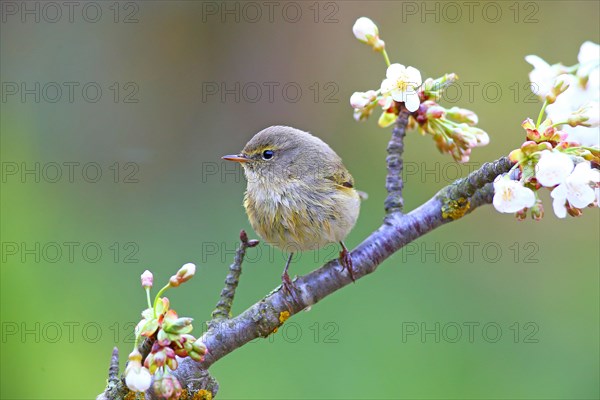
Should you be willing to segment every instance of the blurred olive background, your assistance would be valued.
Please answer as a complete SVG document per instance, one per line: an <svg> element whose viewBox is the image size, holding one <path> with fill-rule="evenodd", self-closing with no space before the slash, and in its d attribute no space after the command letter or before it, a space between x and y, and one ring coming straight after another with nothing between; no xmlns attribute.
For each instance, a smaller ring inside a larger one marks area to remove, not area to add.
<svg viewBox="0 0 600 400"><path fill-rule="evenodd" d="M457 167L448 156L440 155L431 139L410 131L406 141L405 208L412 210L453 179L518 147L523 140L522 119L536 117L541 104L529 94L527 54L536 54L553 63L575 64L579 46L586 40L599 41L599 2L475 2L471 19L465 3L425 2L232 2L78 2L70 19L68 6L48 6L43 2L4 2L1 27L2 137L1 397L8 399L90 399L103 390L112 346L119 346L122 366L132 347L132 330L146 301L138 276L146 269L153 270L156 288L187 261L199 265L195 279L167 294L178 314L193 317L199 335L216 302L241 229L255 237L241 205L245 182L238 166L223 165L219 156L239 151L254 133L269 125L286 124L318 134L340 154L361 189L371 194L346 244L354 247L382 222L386 147L391 130L377 127L378 113L365 123L354 122L348 100L353 91L377 88L386 73L382 57L354 38L350 29L358 16L369 16L377 23L392 61L420 68L424 79L455 71L462 83L445 104L475 109L492 140L489 146L475 150L469 164ZM373 398L599 398L599 218L597 210L586 210L582 218L557 220L546 195L546 215L542 222L521 222L485 206L463 220L438 228L386 261L376 273L339 292L290 320L272 337L251 343L218 362L211 370L220 383L219 399ZM278 285L285 255L263 245L249 252L233 311L238 314ZM334 247L304 254L292 265L291 274L305 274L338 253Z"/></svg>

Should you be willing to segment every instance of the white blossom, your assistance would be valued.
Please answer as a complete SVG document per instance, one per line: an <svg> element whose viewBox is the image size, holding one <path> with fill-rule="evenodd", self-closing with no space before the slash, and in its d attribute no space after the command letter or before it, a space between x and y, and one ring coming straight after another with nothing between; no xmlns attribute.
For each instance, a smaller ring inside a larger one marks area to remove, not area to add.
<svg viewBox="0 0 600 400"><path fill-rule="evenodd" d="M531 207L534 205L536 200L534 192L530 189L523 186L521 182L509 179L506 174L496 177L494 184L494 189L495 193L493 199L493 204L497 211L504 213L514 213L523 209Z"/></svg>
<svg viewBox="0 0 600 400"><path fill-rule="evenodd" d="M584 146L597 147L600 145L600 128L590 128L582 126L572 127L567 126L562 128L563 131L567 133L568 141L577 143Z"/></svg>
<svg viewBox="0 0 600 400"><path fill-rule="evenodd" d="M398 102L404 102L407 109L412 112L416 111L419 108L420 100L416 89L422 84L421 73L415 68L410 66L408 67L397 63L389 66L386 72L386 79L382 81L381 88L383 94L390 94L393 99Z"/></svg>
<svg viewBox="0 0 600 400"><path fill-rule="evenodd" d="M600 171L591 168L591 164L588 160L578 164L570 175L566 178L564 182L558 186L552 191L551 196L553 199L553 208L557 217L562 218L566 218L566 201L572 206L578 208L583 208L597 201L597 195L595 189L596 184L600 183Z"/></svg>
<svg viewBox="0 0 600 400"><path fill-rule="evenodd" d="M592 74L585 87L582 86L580 80L573 75L568 75L572 77L572 83L567 90L556 98L556 102L547 106L546 110L548 117L557 123L567 121L572 115L577 113L582 107L591 106L588 112L591 122L588 122L592 127L580 126L572 127L568 125L563 125L561 129L567 134L567 140L578 143L585 146L598 146L600 143L600 131L597 126L593 126L593 122L598 120L598 110L597 106L599 99L600 88L598 85L598 79L591 79ZM595 76L600 70L596 69Z"/></svg>
<svg viewBox="0 0 600 400"><path fill-rule="evenodd" d="M546 109L547 115L556 123L565 121L574 113L587 104L597 104L600 100L600 46L594 43L587 41L581 45L578 57L579 65L576 75L567 75L568 77L570 86L566 91L558 96L555 103L549 105ZM585 146L600 146L600 129L593 122L598 120L598 108L593 108L589 110L591 114L589 123L592 127L579 126L573 127L565 125L561 128L567 135L567 140L578 143ZM550 82L554 78L548 78Z"/></svg>
<svg viewBox="0 0 600 400"><path fill-rule="evenodd" d="M530 84L532 92L541 97L544 97L549 94L553 86L555 78L560 75L560 71L556 66L552 66L538 56L534 55L528 55L524 59L535 68L529 73Z"/></svg>
<svg viewBox="0 0 600 400"><path fill-rule="evenodd" d="M594 61L598 62L600 59L600 46L597 44L590 41L586 41L581 45L580 50L578 56L578 60L580 64L588 63Z"/></svg>
<svg viewBox="0 0 600 400"><path fill-rule="evenodd" d="M599 125L600 121L600 109L598 101L594 101L583 106L572 115L571 118L580 120L580 125L573 127L569 125L563 125L562 130L567 133L567 140L573 142L579 143L581 145L591 147L596 147L600 146L600 130Z"/></svg>
<svg viewBox="0 0 600 400"><path fill-rule="evenodd" d="M536 166L535 176L538 182L545 187L552 187L561 183L570 175L574 168L574 164L571 158L567 155L561 152L545 150L541 154L541 156Z"/></svg>
<svg viewBox="0 0 600 400"><path fill-rule="evenodd" d="M125 382L128 388L133 391L140 392L144 392L149 389L152 380L151 375L148 369L144 367L142 367L139 361L130 361L125 373Z"/></svg>
<svg viewBox="0 0 600 400"><path fill-rule="evenodd" d="M581 46L578 55L579 67L577 73L577 75L581 77L585 77L589 75L594 69L598 69L600 62L600 46L597 44L590 41L585 41Z"/></svg>

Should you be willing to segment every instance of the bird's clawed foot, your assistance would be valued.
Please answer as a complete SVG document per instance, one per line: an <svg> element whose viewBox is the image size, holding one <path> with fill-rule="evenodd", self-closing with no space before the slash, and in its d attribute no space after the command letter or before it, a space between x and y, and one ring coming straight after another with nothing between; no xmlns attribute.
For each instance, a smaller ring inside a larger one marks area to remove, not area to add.
<svg viewBox="0 0 600 400"><path fill-rule="evenodd" d="M340 243L342 247L342 249L339 254L339 259L341 266L342 264L342 269L341 271L347 270L352 281L355 282L355 280L353 272L353 267L352 258L349 252L343 243Z"/></svg>
<svg viewBox="0 0 600 400"><path fill-rule="evenodd" d="M282 281L282 287L292 298L294 302L298 302L298 300L296 296L296 292L297 288L291 280L286 270L282 275L281 277Z"/></svg>
<svg viewBox="0 0 600 400"><path fill-rule="evenodd" d="M297 288L291 280L288 274L288 270L293 257L293 253L290 253L285 266L283 272L281 276L282 282L282 288L288 292L294 302L299 303L296 296L296 292Z"/></svg>

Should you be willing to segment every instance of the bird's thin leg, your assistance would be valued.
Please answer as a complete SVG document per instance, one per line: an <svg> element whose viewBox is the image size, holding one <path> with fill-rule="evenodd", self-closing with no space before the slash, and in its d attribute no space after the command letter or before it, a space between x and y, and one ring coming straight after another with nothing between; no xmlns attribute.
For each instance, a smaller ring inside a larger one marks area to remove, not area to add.
<svg viewBox="0 0 600 400"><path fill-rule="evenodd" d="M294 301L297 301L294 292L295 287L289 276L288 271L289 266L293 257L294 253L290 253L282 274L281 278L282 280L282 287L290 294Z"/></svg>
<svg viewBox="0 0 600 400"><path fill-rule="evenodd" d="M347 270L352 281L355 282L355 279L353 273L353 265L351 256L343 241L339 242L342 248L342 251L340 251L340 257L339 259L342 266L342 272L345 268Z"/></svg>

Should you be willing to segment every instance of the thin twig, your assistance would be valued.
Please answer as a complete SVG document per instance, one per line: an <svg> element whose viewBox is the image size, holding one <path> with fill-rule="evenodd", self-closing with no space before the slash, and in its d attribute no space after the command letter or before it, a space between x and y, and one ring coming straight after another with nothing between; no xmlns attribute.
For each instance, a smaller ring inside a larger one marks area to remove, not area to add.
<svg viewBox="0 0 600 400"><path fill-rule="evenodd" d="M106 388L104 392L97 396L96 400L106 400L121 399L125 397L129 391L129 390L119 376L119 352L117 347L114 347L112 353L109 366L108 378Z"/></svg>
<svg viewBox="0 0 600 400"><path fill-rule="evenodd" d="M114 347L113 350L110 362L108 376L108 382L111 383L116 384L119 380L119 351L117 347Z"/></svg>
<svg viewBox="0 0 600 400"><path fill-rule="evenodd" d="M396 121L387 149L388 155L386 159L388 173L386 179L386 188L388 195L384 203L386 214L389 215L392 213L401 213L403 208L404 202L402 192L404 183L402 178L404 143L404 139L410 113L403 105Z"/></svg>
<svg viewBox="0 0 600 400"><path fill-rule="evenodd" d="M212 319L209 324L209 328L215 327L218 323L231 317L231 310L242 269L242 265L247 248L255 247L260 242L257 240L248 240L248 236L243 229L240 233L240 244L236 252L233 263L229 266L229 272L225 280L225 287L221 290L220 298L215 309L212 313Z"/></svg>

